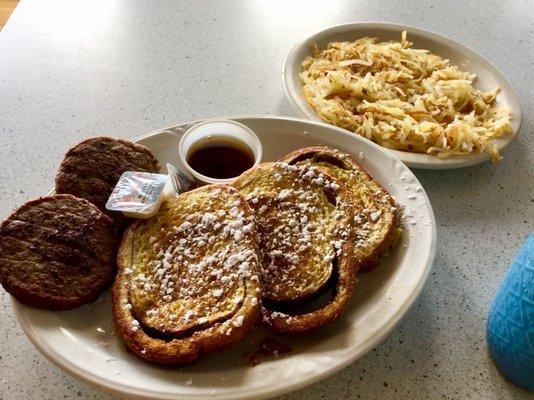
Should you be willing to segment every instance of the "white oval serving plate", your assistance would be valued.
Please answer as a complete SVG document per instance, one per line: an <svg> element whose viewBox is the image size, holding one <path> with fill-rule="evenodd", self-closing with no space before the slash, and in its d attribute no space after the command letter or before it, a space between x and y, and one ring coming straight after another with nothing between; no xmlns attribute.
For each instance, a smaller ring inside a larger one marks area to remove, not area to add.
<svg viewBox="0 0 534 400"><path fill-rule="evenodd" d="M426 49L449 60L463 70L475 73L477 77L474 83L474 87L483 91L490 90L498 86L502 89L495 103L497 107L505 107L511 110L511 120L512 134L494 141L500 151L511 142L517 135L521 126L522 114L518 95L510 83L500 71L486 59L474 51L447 37L428 31L410 26L388 23L368 22L370 23L352 23L334 26L311 35L293 47L286 60L283 73L283 81L285 93L297 115L325 123L308 104L302 93L302 87L299 77L301 70L301 63L305 57L310 55L310 44L316 43L323 47L334 41L352 41L365 36L376 37L380 40L400 40L402 31L407 31L409 40L414 43L414 48ZM386 149L412 168L433 169L445 169L465 167L489 160L487 153L451 157L444 159L429 155Z"/></svg>
<svg viewBox="0 0 534 400"><path fill-rule="evenodd" d="M336 147L354 155L376 179L386 187L406 209L405 231L399 243L375 271L360 275L354 299L343 317L323 330L305 338L276 338L293 349L288 355L273 359L268 359L253 367L244 362L244 354L253 350L261 338L269 333L262 330L257 331L235 348L211 355L191 366L180 368L158 367L145 362L128 352L122 342L114 335L109 294L92 304L69 312L51 312L27 307L13 300L12 304L20 325L35 347L57 366L73 376L113 393L132 398L169 399L206 399L215 396L219 399L257 399L283 394L306 386L330 375L356 360L383 340L407 312L421 291L432 264L436 243L436 232L433 212L426 194L411 171L393 155L375 144L335 127L295 118L246 116L231 118L248 126L257 133L263 144L264 161L275 160L285 154L298 148L320 144ZM178 166L178 143L181 135L192 124L184 124L141 136L136 141L149 147L164 166L167 161Z"/></svg>

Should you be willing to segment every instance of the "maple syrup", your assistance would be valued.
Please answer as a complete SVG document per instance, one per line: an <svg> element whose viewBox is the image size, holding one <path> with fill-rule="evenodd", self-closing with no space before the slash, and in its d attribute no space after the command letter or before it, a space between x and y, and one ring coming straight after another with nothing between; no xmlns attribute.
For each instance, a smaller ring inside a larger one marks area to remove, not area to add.
<svg viewBox="0 0 534 400"><path fill-rule="evenodd" d="M194 144L189 150L186 157L189 166L199 173L210 178L225 179L236 177L253 166L255 162L254 153L246 144L239 140L229 136L208 136Z"/></svg>

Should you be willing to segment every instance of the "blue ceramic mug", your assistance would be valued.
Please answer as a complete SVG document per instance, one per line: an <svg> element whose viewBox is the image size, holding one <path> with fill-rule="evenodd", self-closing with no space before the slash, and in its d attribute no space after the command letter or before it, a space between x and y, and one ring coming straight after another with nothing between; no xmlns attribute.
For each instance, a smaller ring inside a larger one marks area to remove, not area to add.
<svg viewBox="0 0 534 400"><path fill-rule="evenodd" d="M534 391L534 231L520 249L495 296L488 319L487 332L487 340L490 353L496 365L502 373L519 386L529 391Z"/></svg>

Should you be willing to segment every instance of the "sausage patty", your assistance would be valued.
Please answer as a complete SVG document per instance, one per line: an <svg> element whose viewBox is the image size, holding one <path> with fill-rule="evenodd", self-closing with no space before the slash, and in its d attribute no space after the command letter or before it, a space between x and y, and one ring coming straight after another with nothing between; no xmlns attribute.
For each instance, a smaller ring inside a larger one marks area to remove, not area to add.
<svg viewBox="0 0 534 400"><path fill-rule="evenodd" d="M124 225L125 217L119 212L110 211L105 208L106 203L121 175L126 171L158 172L160 168L159 162L147 147L125 140L108 137L96 137L81 142L68 151L59 168L56 178L56 193L68 193L88 200L95 205L103 212L111 217L119 227Z"/></svg>
<svg viewBox="0 0 534 400"><path fill-rule="evenodd" d="M60 194L30 201L19 208L0 225L0 282L6 291L23 303L35 307L54 310L62 310L71 309L96 300L101 293L111 285L116 271L116 252L118 239L113 221L90 202L67 194Z"/></svg>

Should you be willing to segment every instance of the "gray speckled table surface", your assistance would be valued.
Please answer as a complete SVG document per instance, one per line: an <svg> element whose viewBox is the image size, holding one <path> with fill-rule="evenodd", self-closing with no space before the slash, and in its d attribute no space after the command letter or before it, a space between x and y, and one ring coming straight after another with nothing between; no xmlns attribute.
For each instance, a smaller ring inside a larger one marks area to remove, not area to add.
<svg viewBox="0 0 534 400"><path fill-rule="evenodd" d="M322 382L284 397L290 399L349 398L375 399L479 398L483 399L526 398L530 395L505 381L489 360L485 342L485 321L492 297L517 249L534 226L534 97L532 78L534 67L533 1L392 2L387 0L365 1L216 1L176 2L108 0L90 2L23 0L0 35L0 192L1 217L7 216L15 206L50 190L58 163L71 145L91 135L112 134L127 138L170 125L202 117L234 114L268 114L293 115L281 86L281 69L286 54L295 42L318 29L334 24L353 21L387 21L410 24L442 33L470 46L496 64L510 80L520 95L524 116L522 130L517 140L504 152L505 159L498 165L485 164L455 171L415 171L428 194L436 215L439 241L435 263L424 291L405 319L383 343L359 361ZM1 290L0 333L0 400L37 399L112 398L60 372L35 350L17 325L7 294Z"/></svg>

